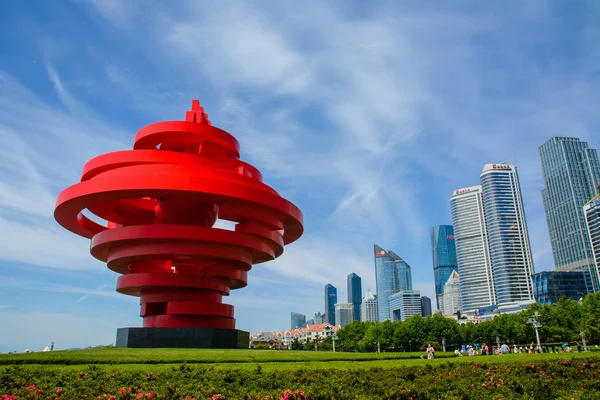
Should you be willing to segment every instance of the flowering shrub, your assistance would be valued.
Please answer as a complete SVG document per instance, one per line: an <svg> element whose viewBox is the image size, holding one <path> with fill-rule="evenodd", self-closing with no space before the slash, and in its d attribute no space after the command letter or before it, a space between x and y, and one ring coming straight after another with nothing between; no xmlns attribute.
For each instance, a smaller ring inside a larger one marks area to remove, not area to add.
<svg viewBox="0 0 600 400"><path fill-rule="evenodd" d="M372 367L339 369L300 369L283 366L271 369L263 369L259 375L254 368L243 368L221 364L209 368L205 365L154 365L150 371L147 365L41 366L0 366L0 400L37 399L111 400L140 399L197 400L229 400L234 399L259 400L350 399L466 399L512 399L517 398L550 399L561 398L585 400L600 399L600 359L595 356L558 360L554 359L515 361L502 363L501 359L477 358L471 363L463 362L431 364L408 367L376 368Z"/></svg>

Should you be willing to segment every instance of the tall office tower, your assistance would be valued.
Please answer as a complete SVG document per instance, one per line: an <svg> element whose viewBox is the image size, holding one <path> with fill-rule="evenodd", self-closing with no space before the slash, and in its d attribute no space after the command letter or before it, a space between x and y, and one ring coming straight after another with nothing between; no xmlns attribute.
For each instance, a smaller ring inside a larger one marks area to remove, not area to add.
<svg viewBox="0 0 600 400"><path fill-rule="evenodd" d="M389 297L389 304L390 314L389 318L393 321L403 321L412 316L416 315L420 316L422 312L421 307L420 291L416 290L404 290L394 294Z"/></svg>
<svg viewBox="0 0 600 400"><path fill-rule="evenodd" d="M360 322L360 309L362 297L362 288L361 279L356 273L351 273L347 278L347 283L348 303L352 304L354 308L354 319Z"/></svg>
<svg viewBox="0 0 600 400"><path fill-rule="evenodd" d="M305 328L307 324L306 321L306 316L295 312L291 312L291 329Z"/></svg>
<svg viewBox="0 0 600 400"><path fill-rule="evenodd" d="M596 196L584 206L584 210L586 222L586 227L590 242L595 264L595 268L593 269L592 274L599 275L600 273L600 194ZM598 191L600 192L600 185L599 183ZM600 276L597 277L600 281Z"/></svg>
<svg viewBox="0 0 600 400"><path fill-rule="evenodd" d="M361 306L361 321L363 322L367 321L378 322L378 306L376 296L368 289L365 297L363 298Z"/></svg>
<svg viewBox="0 0 600 400"><path fill-rule="evenodd" d="M352 303L336 303L335 306L335 325L339 326L342 328L354 320L354 307Z"/></svg>
<svg viewBox="0 0 600 400"><path fill-rule="evenodd" d="M557 270L581 270L588 273L591 283L591 290L596 291L600 290L600 285L594 262L589 236L586 232L585 219L583 212L583 206L598 193L597 185L600 180L600 164L596 150L588 148L588 144L577 138L553 137L539 147L544 185L542 196L550 238L554 261Z"/></svg>
<svg viewBox="0 0 600 400"><path fill-rule="evenodd" d="M474 186L454 191L450 201L455 241L462 306L463 311L471 312L497 303L490 255L487 236L481 186Z"/></svg>
<svg viewBox="0 0 600 400"><path fill-rule="evenodd" d="M325 306L326 322L332 325L335 325L335 305L337 302L337 290L332 284L326 284L324 292Z"/></svg>
<svg viewBox="0 0 600 400"><path fill-rule="evenodd" d="M411 268L402 258L392 251L386 251L375 243L374 248L374 253L378 310L378 317L380 322L390 319L389 300L389 296L402 290L412 290L412 283Z"/></svg>
<svg viewBox="0 0 600 400"><path fill-rule="evenodd" d="M441 311L441 306L440 301L443 294L444 286L453 271L458 267L456 254L454 230L453 225L439 225L431 228L430 231L435 285L436 301L437 309Z"/></svg>
<svg viewBox="0 0 600 400"><path fill-rule="evenodd" d="M431 300L429 297L425 296L421 296L421 316L424 317L431 315L432 315L432 307Z"/></svg>
<svg viewBox="0 0 600 400"><path fill-rule="evenodd" d="M453 271L445 285L444 290L443 309L442 311L444 315L449 316L453 315L458 312L462 310L461 299L461 287L460 283L459 274L455 271Z"/></svg>
<svg viewBox="0 0 600 400"><path fill-rule="evenodd" d="M503 164L486 164L480 176L489 247L491 258L495 289L498 306L534 303L532 279L534 271L527 226L524 211L517 169L514 165Z"/></svg>

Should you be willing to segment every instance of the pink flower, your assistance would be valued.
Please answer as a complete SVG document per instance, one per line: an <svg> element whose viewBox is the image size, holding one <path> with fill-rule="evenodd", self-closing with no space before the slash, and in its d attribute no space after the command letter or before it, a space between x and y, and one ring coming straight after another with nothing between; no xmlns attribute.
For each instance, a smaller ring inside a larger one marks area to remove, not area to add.
<svg viewBox="0 0 600 400"><path fill-rule="evenodd" d="M62 392L62 388L57 388L56 391L56 393L60 394Z"/></svg>
<svg viewBox="0 0 600 400"><path fill-rule="evenodd" d="M116 396L112 395L110 397L109 395L109 400L115 400L116 398Z"/></svg>
<svg viewBox="0 0 600 400"><path fill-rule="evenodd" d="M143 396L144 398L144 394L142 393L137 393L139 394L135 397L138 399L142 398Z"/></svg>
<svg viewBox="0 0 600 400"><path fill-rule="evenodd" d="M27 388L27 390L32 391L36 390L35 389L35 385L34 384L30 386Z"/></svg>
<svg viewBox="0 0 600 400"><path fill-rule="evenodd" d="M188 397L186 396L185 400L194 400L196 399L192 397Z"/></svg>
<svg viewBox="0 0 600 400"><path fill-rule="evenodd" d="M150 392L146 394L146 398L151 399L154 397L154 393Z"/></svg>

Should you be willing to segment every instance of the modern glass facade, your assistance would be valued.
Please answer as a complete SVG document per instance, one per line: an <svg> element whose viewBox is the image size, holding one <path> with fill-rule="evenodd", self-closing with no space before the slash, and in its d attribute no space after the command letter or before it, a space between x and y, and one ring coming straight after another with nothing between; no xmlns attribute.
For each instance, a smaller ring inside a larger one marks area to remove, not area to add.
<svg viewBox="0 0 600 400"><path fill-rule="evenodd" d="M492 267L488 244L482 195L481 186L474 186L455 190L450 201L455 240L458 271L460 278L460 286L462 310L468 312L496 304L496 297ZM439 309L443 311L443 303Z"/></svg>
<svg viewBox="0 0 600 400"><path fill-rule="evenodd" d="M295 312L291 312L291 322L290 329L292 329L305 328L307 324L306 321L306 316Z"/></svg>
<svg viewBox="0 0 600 400"><path fill-rule="evenodd" d="M431 300L429 297L425 296L421 296L421 316L424 317L432 315L432 305Z"/></svg>
<svg viewBox="0 0 600 400"><path fill-rule="evenodd" d="M457 261L455 244L454 229L452 225L440 225L430 228L430 234L434 274L435 288L437 309L441 311L441 306L440 301L442 297L445 284L449 278L452 271L457 269Z"/></svg>
<svg viewBox="0 0 600 400"><path fill-rule="evenodd" d="M523 302L534 302L532 276L534 271L527 226L523 206L517 170L516 166L504 164L486 164L480 177L489 248L490 252L496 297L499 305Z"/></svg>
<svg viewBox="0 0 600 400"><path fill-rule="evenodd" d="M594 263L590 240L586 230L583 206L598 193L597 185L600 180L600 164L596 150L588 148L588 144L578 138L562 137L553 137L539 147L544 185L542 196L556 270L581 270L587 272L592 284L591 290L596 291L600 290L600 284Z"/></svg>
<svg viewBox="0 0 600 400"><path fill-rule="evenodd" d="M584 206L584 210L586 221L586 225L587 231L590 241L595 264L592 273L597 273L600 280L600 195L598 195Z"/></svg>
<svg viewBox="0 0 600 400"><path fill-rule="evenodd" d="M379 321L383 321L390 319L389 302L389 297L394 294L402 290L412 290L412 278L410 265L392 251L386 251L378 245L374 245L374 254L378 309Z"/></svg>
<svg viewBox="0 0 600 400"><path fill-rule="evenodd" d="M325 309L325 318L328 323L335 326L335 305L337 302L337 290L332 284L327 284L324 289Z"/></svg>
<svg viewBox="0 0 600 400"><path fill-rule="evenodd" d="M354 313L354 319L360 322L360 309L362 298L362 288L361 279L356 273L351 273L347 278L347 283L348 303L351 303L353 305Z"/></svg>
<svg viewBox="0 0 600 400"><path fill-rule="evenodd" d="M421 315L421 308L420 291L406 290L394 294L389 297L389 305L390 315L388 318L394 321L403 321L408 318L415 315Z"/></svg>
<svg viewBox="0 0 600 400"><path fill-rule="evenodd" d="M533 275L534 295L537 303L542 304L554 304L562 297L578 300L584 296L587 292L585 273L580 271L543 271Z"/></svg>

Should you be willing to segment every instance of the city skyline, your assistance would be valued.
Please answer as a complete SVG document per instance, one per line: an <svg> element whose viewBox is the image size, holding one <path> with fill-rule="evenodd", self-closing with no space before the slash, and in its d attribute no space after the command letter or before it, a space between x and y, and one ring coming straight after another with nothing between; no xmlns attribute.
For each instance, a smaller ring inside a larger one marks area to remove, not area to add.
<svg viewBox="0 0 600 400"><path fill-rule="evenodd" d="M76 180L85 160L106 152L127 149L135 130L151 122L181 118L180 111L198 97L215 125L232 133L241 141L242 157L264 173L264 182L298 205L305 215L305 234L275 261L257 265L248 272L248 286L226 298L235 307L237 328L252 331L287 328L291 310L311 317L323 308L323 286L329 282L338 288L339 299L346 299L346 276L353 271L362 278L363 289L376 290L371 247L374 242L397 253L412 266L413 289L435 299L429 228L452 223L447 201L452 190L477 181L484 163L507 160L518 167L536 272L555 268L541 196L544 182L537 148L553 136L578 137L597 150L600 125L597 116L600 78L595 72L598 28L595 5L584 1L566 8L556 4L532 2L486 3L474 8L448 1L435 7L423 2L370 4L366 13L337 0L308 3L304 8L281 2L230 4L214 3L210 13L188 0L170 8L151 1L141 10L131 2L65 2L58 6L45 2L9 2L0 17L7 40L0 42L0 116L5 147L0 165L0 236L0 319L11 327L0 344L0 352L42 348L55 340L57 349L115 342L115 326L139 326L139 301L114 292L116 276L90 257L87 243L59 229L51 216L58 191ZM233 230L233 225L217 221L219 227Z"/></svg>

